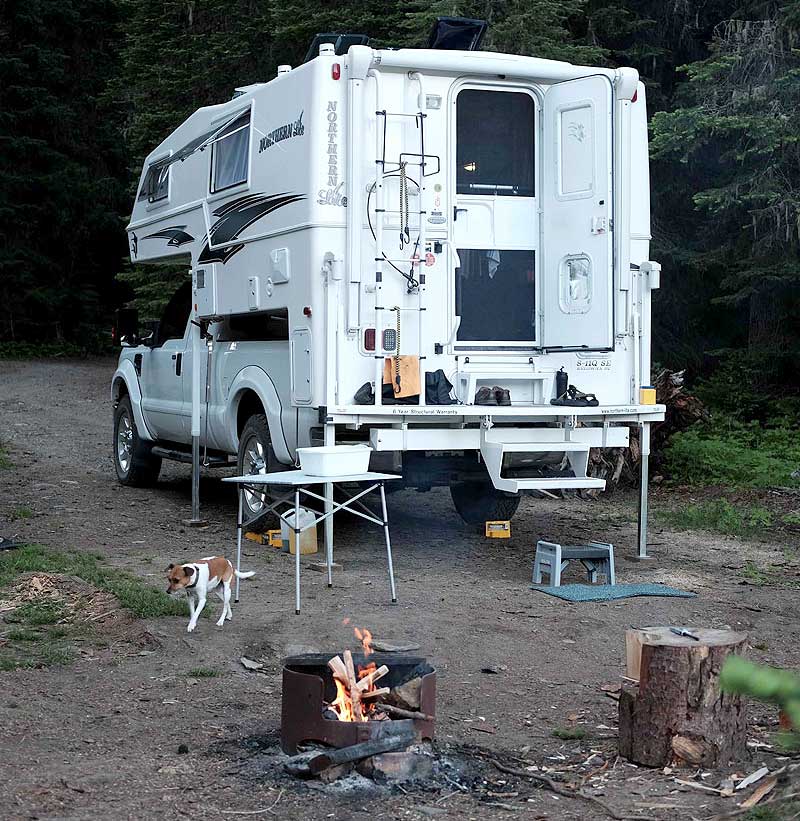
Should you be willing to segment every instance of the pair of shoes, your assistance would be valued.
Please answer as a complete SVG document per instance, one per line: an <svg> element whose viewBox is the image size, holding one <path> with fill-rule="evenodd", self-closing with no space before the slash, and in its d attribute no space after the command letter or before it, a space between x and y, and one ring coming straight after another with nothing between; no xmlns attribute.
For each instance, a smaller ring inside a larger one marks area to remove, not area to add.
<svg viewBox="0 0 800 821"><path fill-rule="evenodd" d="M558 397L550 400L552 405L576 407L597 407L599 403L595 395L591 393L585 393L579 390L574 385L569 385L565 393Z"/></svg>
<svg viewBox="0 0 800 821"><path fill-rule="evenodd" d="M475 405L490 405L511 406L510 390L496 386L491 388L485 387L481 387L475 395Z"/></svg>

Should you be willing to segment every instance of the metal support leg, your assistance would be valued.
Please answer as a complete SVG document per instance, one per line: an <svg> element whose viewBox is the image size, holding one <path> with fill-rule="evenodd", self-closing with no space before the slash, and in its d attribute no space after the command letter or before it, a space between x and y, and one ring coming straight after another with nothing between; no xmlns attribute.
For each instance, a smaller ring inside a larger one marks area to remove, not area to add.
<svg viewBox="0 0 800 821"><path fill-rule="evenodd" d="M295 491L295 506L294 523L295 545L295 611L298 616L300 612L300 556L301 552L300 545L300 537L301 531L299 527L300 491L298 487Z"/></svg>
<svg viewBox="0 0 800 821"><path fill-rule="evenodd" d="M641 423L639 430L640 434L641 460L640 488L638 514L638 546L637 559L644 560L652 558L647 553L648 504L649 473L650 437L650 423Z"/></svg>
<svg viewBox="0 0 800 821"><path fill-rule="evenodd" d="M237 573L236 577L235 594L235 603L239 602L240 579L238 573L241 569L240 565L241 559L243 520L243 499L244 489L242 485L238 485L238 503L237 526L237 543L236 566Z"/></svg>
<svg viewBox="0 0 800 821"><path fill-rule="evenodd" d="M333 483L325 483L325 497L324 510L326 517L324 525L324 529L326 550L327 582L328 588L332 587L333 543L334 526L333 517L331 513L333 506ZM335 445L335 425L326 424L324 432L324 443L327 447Z"/></svg>
<svg viewBox="0 0 800 821"><path fill-rule="evenodd" d="M383 525L387 554L390 584L392 604L397 602L393 566L393 562L390 538L386 503L385 496L384 483L380 482L380 492L382 509Z"/></svg>

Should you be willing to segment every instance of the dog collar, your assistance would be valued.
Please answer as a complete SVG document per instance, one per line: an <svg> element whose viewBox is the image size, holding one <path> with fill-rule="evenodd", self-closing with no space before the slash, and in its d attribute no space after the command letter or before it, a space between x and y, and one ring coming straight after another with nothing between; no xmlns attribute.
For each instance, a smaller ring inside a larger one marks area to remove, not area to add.
<svg viewBox="0 0 800 821"><path fill-rule="evenodd" d="M191 589L195 587L198 581L199 576L199 572L198 568L192 565L195 571L194 576L194 580L192 584L186 585L186 589Z"/></svg>

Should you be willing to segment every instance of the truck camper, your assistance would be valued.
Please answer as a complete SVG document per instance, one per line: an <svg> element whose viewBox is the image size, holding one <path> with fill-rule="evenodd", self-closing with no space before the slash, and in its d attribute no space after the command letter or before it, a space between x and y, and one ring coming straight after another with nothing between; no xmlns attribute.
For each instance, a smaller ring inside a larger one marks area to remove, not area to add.
<svg viewBox="0 0 800 821"><path fill-rule="evenodd" d="M129 328L112 387L115 423L114 454L119 481L132 485L154 481L163 457L223 465L236 457L240 473L267 472L294 466L298 447L358 441L370 443L374 465L403 474L404 485L424 489L448 484L458 512L470 522L512 517L522 492L604 488L604 480L587 475L589 448L627 447L631 425L639 425L643 456L642 524L646 526L646 474L650 424L665 417L650 388L651 292L659 286L660 266L649 259L649 183L645 89L633 68L608 69L471 49L480 40L480 23L441 20L431 48L374 49L358 36L318 37L314 55L299 67L281 66L272 80L237 89L231 100L196 111L145 159L128 232L132 263L184 260L191 274L150 336ZM264 500L250 493L245 514L257 518Z"/></svg>

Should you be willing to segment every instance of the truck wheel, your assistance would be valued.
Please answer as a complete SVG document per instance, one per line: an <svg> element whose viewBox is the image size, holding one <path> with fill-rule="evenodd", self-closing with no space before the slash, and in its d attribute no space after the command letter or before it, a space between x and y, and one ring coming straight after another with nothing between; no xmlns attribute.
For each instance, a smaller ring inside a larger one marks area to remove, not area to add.
<svg viewBox="0 0 800 821"><path fill-rule="evenodd" d="M278 463L271 445L271 439L265 414L254 414L248 418L240 434L237 461L238 475L264 474L281 470L283 466ZM261 516L265 511L265 494L246 490L243 493L243 520L247 522Z"/></svg>
<svg viewBox="0 0 800 821"><path fill-rule="evenodd" d="M498 490L488 481L461 481L451 483L450 487L451 497L457 512L464 522L468 524L482 524L487 521L500 520L511 520L516 512L520 502L520 496Z"/></svg>
<svg viewBox="0 0 800 821"><path fill-rule="evenodd" d="M150 486L156 483L160 471L162 460L151 452L152 444L139 438L129 396L126 395L120 399L114 411L113 438L113 458L118 481L125 486L143 487Z"/></svg>

